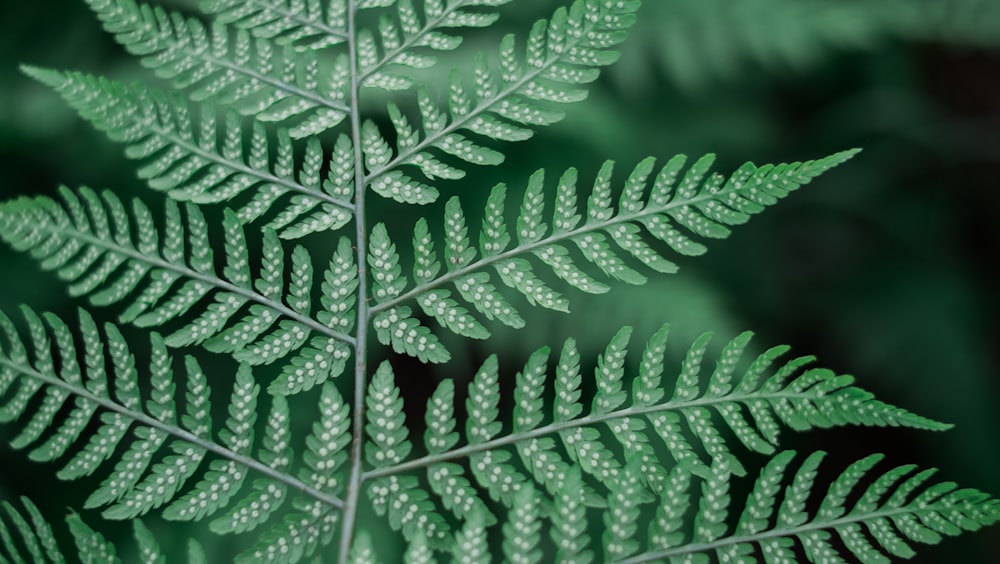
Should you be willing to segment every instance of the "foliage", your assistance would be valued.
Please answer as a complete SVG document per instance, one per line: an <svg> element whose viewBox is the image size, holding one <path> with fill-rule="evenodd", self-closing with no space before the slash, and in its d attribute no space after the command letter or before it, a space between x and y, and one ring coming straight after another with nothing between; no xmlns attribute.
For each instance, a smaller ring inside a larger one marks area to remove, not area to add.
<svg viewBox="0 0 1000 564"><path fill-rule="evenodd" d="M853 149L810 161L738 168L728 176L711 171L715 157L644 159L619 179L610 160L582 188L576 168L567 169L549 189L543 170L531 175L517 205L507 203L507 183L489 190L481 225L473 230L459 194L444 201L440 235L427 214L402 230L392 217L367 211L369 192L386 199L384 209L434 205L478 167L503 164L505 148L564 118L560 105L583 100L601 68L614 62L640 7L635 0L575 0L452 73L443 89L421 79L438 54L459 49L461 28L490 27L506 0L209 1L203 18L124 0L86 0L107 31L171 90L83 73L24 67L140 164L138 175L167 198L160 206L88 188L60 189L60 198L21 197L0 204L0 236L98 306L115 308L119 323L99 323L84 309L73 322L23 306L18 322L0 313L0 419L21 428L12 445L37 461L61 461L60 479L102 478L84 505L111 520L132 519L142 560L162 562L166 555L140 518L203 522L211 533L251 540L239 560L409 560L617 561L808 560L876 562L1000 520L998 501L947 482L927 486L931 472L904 465L867 478L880 456L860 459L823 487L815 482L822 452L811 453L794 471L792 451L780 451L780 432L855 425L941 430L949 427L883 402L807 357L787 359L788 346L749 353L751 334L741 334L710 355L710 334L694 340L675 374L666 370L667 325L648 338L637 367L628 362L632 328L618 330L585 378L587 360L569 338L552 364L548 346L534 352L511 381L492 355L468 378L420 384L431 392L422 413L401 390L407 358L443 365L465 340L488 340L497 326L527 326L526 305L567 312L578 293L599 294L678 270L677 257L693 257L805 184L857 154ZM62 560L50 525L28 500L25 514L5 504L12 530L0 520L0 544L12 560ZM116 548L74 514L67 521L81 561L114 561ZM739 479L753 474L757 455L768 457L743 504L732 502ZM404 539L400 555L372 539L386 524ZM148 356L126 337L123 323L148 329ZM376 89L391 99L381 113L361 103ZM191 541L188 560L206 561L199 543Z"/></svg>
<svg viewBox="0 0 1000 564"><path fill-rule="evenodd" d="M648 28L635 41L650 44L660 66L679 85L692 91L704 90L712 81L728 81L752 68L806 70L827 58L830 51L867 49L874 43L896 38L949 41L954 43L996 45L1000 12L995 3L977 0L812 0L803 2L794 0L748 0L735 5L725 0L690 2L683 0L664 0L649 4L648 9L657 11L662 25L656 29Z"/></svg>

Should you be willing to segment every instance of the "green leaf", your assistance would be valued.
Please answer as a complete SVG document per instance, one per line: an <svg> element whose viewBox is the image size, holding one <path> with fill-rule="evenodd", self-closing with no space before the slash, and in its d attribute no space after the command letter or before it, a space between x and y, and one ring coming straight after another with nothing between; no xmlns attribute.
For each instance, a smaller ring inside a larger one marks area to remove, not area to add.
<svg viewBox="0 0 1000 564"><path fill-rule="evenodd" d="M414 252L416 259L414 285L399 274L395 247L382 227L376 225L372 238L373 255L377 304L371 310L377 313L396 308L408 299L416 299L431 317L451 316L457 321L442 324L460 335L478 339L482 334L458 299L437 311L423 304L441 299L440 287L453 283L461 299L485 317L519 329L525 322L517 308L490 282L489 268L495 270L504 284L522 294L529 304L569 312L570 301L544 281L538 270L541 263L567 284L587 293L605 293L610 287L586 271L594 266L606 278L633 284L644 284L648 278L630 264L636 262L660 273L675 273L677 266L666 258L668 250L681 255L702 254L706 248L694 239L727 237L730 226L739 225L815 177L857 154L853 149L815 161L759 167L744 165L726 180L717 175L708 175L714 156L703 157L681 175L685 160L682 156L669 160L650 181L656 166L651 158L638 163L624 183L614 209L613 166L609 161L600 169L587 205L587 220L581 225L576 194L577 173L571 169L562 176L557 189L555 210L550 222L544 217L544 176L540 170L530 177L517 220L516 233L518 245L510 249L511 236L503 218L506 187L498 184L489 197L479 239L479 253L469 241L465 215L454 197L446 205L442 246L445 250L443 260L435 250L435 241L423 220L415 227ZM646 234L660 242L658 246L648 244ZM380 281L379 276L391 278L391 287ZM386 144L380 154L387 159L389 149ZM443 263L447 268L443 274L438 265Z"/></svg>
<svg viewBox="0 0 1000 564"><path fill-rule="evenodd" d="M133 202L134 223L119 225L113 237L107 222L108 214L124 206L110 191L99 194L85 187L77 192L61 189L64 205L44 197L18 199L0 205L0 235L18 250L30 250L45 269L52 270L69 283L72 294L89 294L93 303L103 306L121 302L128 305L120 317L143 327L156 327L185 318L185 324L167 337L167 343L174 347L201 344L214 351L233 353L238 359L255 364L272 362L303 345L312 331L346 343L350 338L310 317L311 262L302 247L295 247L289 281L284 280L283 251L273 234L264 237L266 251L259 277L252 282L246 263L247 252L243 232L230 213L225 217L226 261L222 275L216 274L204 218L195 206L185 205L186 224L177 205L168 204L163 236L157 229L146 206L137 200ZM132 242L131 229L138 231L138 243ZM189 313L209 301L198 314ZM283 317L276 330L271 326Z"/></svg>
<svg viewBox="0 0 1000 564"><path fill-rule="evenodd" d="M320 408L324 427L316 434L333 440L308 438L303 462L318 475L303 474L300 480L285 471L295 456L289 445L289 408L286 400L275 398L263 441L254 440L259 386L247 365L238 368L231 398L227 403L228 417L215 439L209 379L198 363L188 356L184 380L177 375L163 340L153 333L149 368L140 375L130 349L117 328L109 324L100 330L88 314L81 313L80 337L55 315L38 316L25 308L29 340L38 354L29 357L18 330L5 315L0 314L0 327L9 345L0 349L0 364L18 388L0 407L25 426L15 445L25 449L39 442L47 454L58 443L59 456L73 454L58 476L69 481L100 471L106 478L84 504L89 508L105 507L104 516L114 519L132 519L164 505L163 517L173 520L201 520L224 509L240 493L248 476L254 475L253 489L210 526L218 532L246 531L262 525L292 491L299 502L310 500L324 510L342 508L335 480L330 474L345 457L348 443L346 405L335 400L335 388L326 387ZM99 413L100 424L93 436L85 437L79 432L80 421L88 421ZM178 418L176 388L183 381L186 390L182 413ZM76 363L78 343L84 343L83 365ZM140 530L140 545L151 547L147 535ZM29 417L29 405L42 406ZM102 468L107 460L114 460L113 468ZM109 376L115 382L114 393L108 386ZM42 547L52 545L46 538L40 538ZM57 419L51 413L65 414Z"/></svg>
<svg viewBox="0 0 1000 564"><path fill-rule="evenodd" d="M353 217L353 153L349 139L341 135L331 158L326 156L315 137L307 145L303 155L296 156L287 131L279 130L275 161L269 159L273 151L264 124L255 120L245 129L239 116L231 110L224 114L222 136L217 135L217 109L209 103L193 109L181 101L137 83L126 84L91 75L25 67L24 71L54 88L78 112L113 141L124 145L126 156L143 164L139 174L154 189L166 192L174 199L202 204L227 202L244 193L252 194L252 198L237 209L236 217L241 224L255 221L272 209L281 211L269 225L286 238L298 238L314 232L340 229ZM322 183L318 173L328 161L331 175ZM242 146L245 132L249 132L251 140L247 147ZM349 182L344 177L345 170L351 172ZM202 123L196 130L194 119Z"/></svg>
<svg viewBox="0 0 1000 564"><path fill-rule="evenodd" d="M74 539L81 559L86 564L92 564L119 562L114 546L107 542L103 536L86 525L80 517L75 513L66 518L67 523Z"/></svg>
<svg viewBox="0 0 1000 564"><path fill-rule="evenodd" d="M131 53L137 56L161 78L170 81L175 88L189 90L194 100L210 100L266 121L294 120L292 137L301 138L320 133L340 123L351 112L345 98L347 82L346 60L340 58L332 68L321 68L314 53L306 51L297 54L291 44L281 47L262 37L252 37L243 29L232 33L223 21L216 21L209 30L200 20L159 8L140 5L131 0L86 0L90 7L102 21L106 30Z"/></svg>
<svg viewBox="0 0 1000 564"><path fill-rule="evenodd" d="M550 109L546 104L580 101L587 93L573 86L593 79L597 68L615 61L618 54L611 50L625 38L624 31L634 23L638 2L579 1L569 10L559 8L550 19L535 23L523 52L519 53L513 34L504 38L499 50L499 66L490 63L484 54L476 58L471 79L455 73L449 82L447 110L442 111L426 91L418 92L421 140L414 142L410 124L395 123L397 137L401 140L394 156L369 164L369 179L378 194L404 202L423 203L436 199L437 193L399 169L416 167L427 173L431 150L470 164L494 166L503 162L503 155L468 134L513 142L531 137L531 126L547 125L562 119L562 113ZM388 89L406 88L410 85L409 79L385 73L376 73L365 78L373 85ZM363 34L360 38L363 69L376 67L377 63L373 38ZM465 85L474 82L473 92ZM417 59L416 67L427 63Z"/></svg>
<svg viewBox="0 0 1000 564"><path fill-rule="evenodd" d="M541 563L543 555L540 549L541 530L539 498L530 486L524 488L515 496L513 509L503 527L503 549L505 560L519 564Z"/></svg>

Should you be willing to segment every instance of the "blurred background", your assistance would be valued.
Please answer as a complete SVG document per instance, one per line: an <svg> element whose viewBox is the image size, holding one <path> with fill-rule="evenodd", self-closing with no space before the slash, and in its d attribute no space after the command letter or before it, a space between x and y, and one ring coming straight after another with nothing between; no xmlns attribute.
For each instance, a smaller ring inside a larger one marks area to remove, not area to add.
<svg viewBox="0 0 1000 564"><path fill-rule="evenodd" d="M504 180L517 196L533 170L545 167L551 180L573 165L589 180L605 158L618 162L618 179L645 156L718 154L717 169L726 173L748 160L759 163L807 160L854 146L865 150L857 157L763 214L696 260L680 260L682 273L596 299L570 291L573 315L531 312L527 330L497 332L494 340L455 352L455 362L426 376L468 378L483 357L496 351L511 374L535 348L575 336L585 357L592 360L624 322L636 327L634 343L646 339L664 322L671 323L674 355L705 330L716 331L718 345L746 328L756 332L758 348L787 343L838 372L852 374L884 400L957 426L947 433L851 429L786 437L791 448L831 450L831 469L873 452L886 452L891 462L940 467L941 478L1000 494L1000 195L1000 1L982 0L648 0L619 62L594 85L587 101L567 108L567 119L525 143L504 147L509 165L475 173L442 192L461 195L466 211L480 210L491 185ZM138 181L121 151L80 119L55 95L18 72L19 63L96 72L120 79L156 81L107 36L82 1L54 0L47 2L4 2L0 9L0 161L2 197L53 192L58 185L108 187L152 201L161 198ZM53 275L41 272L31 260L2 246L0 253L0 307L10 314L20 303L70 316L76 306ZM0 499L26 494L55 515L85 498L87 485L57 483L53 466L36 466L0 443ZM1000 562L1000 535L995 529L919 550L918 562ZM552 9L524 0L505 8L501 26L465 35L469 43L492 51L502 32L523 29ZM426 398L432 388L416 374L403 384L407 396ZM394 211L393 228L404 242L415 218ZM434 80L469 57L447 56ZM421 366L401 361L396 371L427 372ZM193 12L193 0L161 3ZM157 535L183 536L153 522ZM309 241L315 256L321 256L323 241Z"/></svg>

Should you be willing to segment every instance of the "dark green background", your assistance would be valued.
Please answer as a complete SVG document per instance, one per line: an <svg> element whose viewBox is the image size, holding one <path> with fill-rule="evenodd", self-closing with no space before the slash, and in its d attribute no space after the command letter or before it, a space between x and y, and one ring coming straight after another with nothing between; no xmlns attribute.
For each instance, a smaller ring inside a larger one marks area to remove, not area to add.
<svg viewBox="0 0 1000 564"><path fill-rule="evenodd" d="M416 365L399 361L409 376L403 390L414 399L428 396L433 376L466 377L485 354L498 351L508 374L535 348L574 336L591 360L622 324L636 325L636 341L648 337L662 322L672 322L675 352L704 330L716 330L721 340L747 328L758 332L757 346L789 342L799 354L816 354L823 365L852 375L886 401L957 426L939 435L901 430L847 430L786 437L793 448L830 450L833 468L872 452L887 452L891 462L941 467L941 477L1000 495L1000 342L997 262L1000 256L1000 10L994 2L925 2L915 14L887 1L725 0L649 0L620 62L593 87L589 101L568 108L568 119L525 143L505 148L509 163L444 187L444 195L461 194L467 210L480 209L489 187L502 179L518 194L532 171L545 166L552 177L575 165L588 180L606 157L619 162L618 178L643 157L718 152L720 170L729 171L747 159L759 163L810 159L850 147L864 147L863 154L743 227L700 259L680 261L682 273L595 299L570 291L573 315L536 314L525 331L498 331L495 340L457 353L453 364L423 376ZM123 79L154 80L105 34L81 1L6 2L0 6L0 165L3 197L52 192L60 183L114 188L121 196L161 197L139 183L121 150L76 117L54 94L17 72L18 63L92 71ZM71 316L78 303L69 300L56 278L5 247L0 248L0 306L10 314L21 303ZM0 499L26 493L54 515L84 498L88 485L57 483L53 466L35 466L5 446L0 446ZM1000 537L995 529L922 550L921 562L1000 562ZM520 30L545 12L528 0L505 10L503 25ZM492 49L500 28L470 34L470 44ZM166 543L184 536L151 518L150 524ZM414 218L394 211L392 230L405 235ZM316 255L322 252L323 240L309 242ZM191 10L193 2L174 1L171 5Z"/></svg>

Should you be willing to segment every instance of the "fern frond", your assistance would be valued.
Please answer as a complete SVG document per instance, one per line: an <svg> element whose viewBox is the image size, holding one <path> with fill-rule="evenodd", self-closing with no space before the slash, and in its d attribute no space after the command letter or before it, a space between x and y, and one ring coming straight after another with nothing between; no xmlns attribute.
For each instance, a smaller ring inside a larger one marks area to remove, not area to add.
<svg viewBox="0 0 1000 564"><path fill-rule="evenodd" d="M318 134L335 126L351 113L346 97L349 75L346 54L339 57L331 69L321 64L313 51L297 52L292 46L276 47L270 40L259 37L253 38L244 30L231 30L222 22L215 22L209 31L199 19L129 0L87 0L88 5L102 21L106 30L131 53L137 56L161 78L168 80L179 90L190 90L190 96L197 101L211 101L266 122L293 122L288 133L295 139Z"/></svg>
<svg viewBox="0 0 1000 564"><path fill-rule="evenodd" d="M677 85L694 93L707 90L712 84L732 82L762 70L776 73L814 70L838 52L871 50L887 39L946 41L954 44L996 46L998 42L998 9L994 3L977 0L825 0L805 3L794 0L747 0L736 4L723 0L663 0L645 3L645 16L651 24L636 27L631 44L645 47L626 53L640 69L658 65Z"/></svg>
<svg viewBox="0 0 1000 564"><path fill-rule="evenodd" d="M592 558L589 548L603 549L603 561L631 564L666 561L677 562L858 562L869 564L890 562L890 558L911 558L914 553L910 543L937 544L944 538L1000 522L1000 502L976 490L958 489L952 482L924 486L933 471L914 472L915 465L901 466L883 473L863 488L858 485L881 455L862 459L841 474L823 497L821 507L810 516L801 502L815 493L813 483L816 467L826 453L818 452L807 458L790 484L785 476L796 453L787 451L776 454L761 471L734 527L731 520L733 475L723 463L717 463L701 481L699 496L691 475L679 468L672 470L668 487L654 500L643 492L638 460L632 459L620 481L613 482L607 508L602 512L605 535L599 547L590 547L585 516L577 491L566 491L555 498L551 516L554 540L562 561L589 562ZM528 486L517 493L518 502L501 534L508 561L538 562L536 517L522 509L545 500ZM478 513L468 519L451 552L457 562L489 562L488 530ZM647 537L638 533L640 515L655 508ZM417 537L410 546L423 547L423 537ZM578 515L570 521L564 521L564 515ZM849 494L856 502L844 503Z"/></svg>
<svg viewBox="0 0 1000 564"><path fill-rule="evenodd" d="M502 154L476 142L470 134L503 141L517 141L529 138L533 128L561 120L563 114L548 107L548 103L566 103L582 100L587 92L575 86L595 80L599 67L613 63L617 57L614 47L624 40L627 30L634 22L639 2L632 0L576 0L569 9L561 8L550 19L537 22L528 36L524 54L520 55L514 35L505 37L500 48L498 70L493 69L484 53L476 59L473 91L467 91L462 74L454 73L449 85L447 110L442 112L426 90L418 91L420 122L416 127L393 105L388 108L397 139L394 150L372 121L365 121L361 137L367 172L364 181L378 194L403 203L428 203L438 198L436 189L416 179L400 168L417 168L428 178L462 178L465 173L461 164L451 165L442 162L436 155L445 154L451 159L474 165L497 165L504 159Z"/></svg>
<svg viewBox="0 0 1000 564"><path fill-rule="evenodd" d="M849 425L944 429L948 426L876 400L849 377L811 366L812 357L786 358L788 346L751 354L751 333L741 334L710 355L710 333L694 341L675 372L666 377L667 325L650 337L637 364L628 363L632 328L617 331L585 377L580 351L570 338L554 358L548 346L532 353L507 387L492 355L465 384L446 379L429 388L421 436L390 360L380 359L368 337L422 362L443 363L452 358L433 322L464 338L486 339L492 320L517 329L527 323L522 303L567 312L571 301L552 280L595 295L609 291L612 282L645 283L645 271L676 272L671 254L693 256L804 184L854 156L853 150L802 163L741 167L728 178L710 172L715 157L640 162L617 189L610 161L600 168L591 190L577 190L577 172L570 168L548 195L543 171L531 175L516 210L509 210L505 185L492 188L481 225L471 225L457 197L444 204L443 234L433 233L424 217L414 224L412 274L384 218L365 214L368 190L397 202L424 205L440 198L438 179L461 180L473 166L503 163L500 142L521 141L564 117L557 105L581 101L635 23L640 0L568 0L523 36L504 36L495 54L481 53L447 79L440 101L421 82L423 71L462 42L455 29L490 26L507 0L203 0L211 21L131 0L84 0L116 40L171 87L172 93L86 74L25 67L26 73L52 87L83 117L124 148L149 186L168 195L163 223L140 201L127 204L109 192L61 189L61 201L39 196L0 203L0 237L67 282L70 294L121 308L120 321L168 333L151 333L147 361L139 362L116 324L99 324L83 310L75 326L24 307L22 328L0 311L0 421L16 428L11 445L36 461L62 463L56 477L67 481L103 478L84 504L108 519L133 520L137 551L120 551L73 513L67 523L83 562L119 562L118 552L161 563L166 551L139 518L155 511L168 521L199 522L242 548L238 563L320 561L335 538L337 562L377 562L381 548L365 510L402 537L408 562L457 561L538 563L554 555L562 561L789 561L801 554L821 563L911 556L911 542L929 542L1000 521L1000 502L948 483L925 487L931 472L903 466L867 480L879 457L862 459L840 474L820 501L813 490L822 453L806 458L792 478L794 452L778 452L780 433ZM62 561L52 529L27 500L26 514L0 503L0 561ZM178 366L168 349L195 346L234 357L226 398L193 356ZM285 240L340 230L350 223L352 234L319 242L331 256L318 282L309 251ZM745 454L771 455L741 508L733 509L734 477L748 475ZM387 90L386 123L367 113L369 88ZM278 363L265 394L251 367ZM226 204L212 229L199 204ZM261 220L260 244L247 244L245 227ZM208 561L199 544L189 544L189 562ZM351 360L354 371L349 383L336 382Z"/></svg>
<svg viewBox="0 0 1000 564"><path fill-rule="evenodd" d="M612 162L604 163L584 208L577 196L577 172L572 168L560 177L551 219L545 219L544 173L536 172L529 180L514 230L505 225L506 186L496 185L488 199L477 248L470 242L465 214L455 197L446 205L442 259L423 219L414 228L414 284L401 275L395 261L391 271L375 262L372 269L377 289L380 275L393 277L392 290L375 291L372 309L376 327L387 327L412 318L412 312L401 304L414 299L428 316L450 331L469 338L487 338L490 332L468 310L474 310L484 317L518 329L525 324L521 312L496 289L495 278L524 297L530 305L566 312L570 301L544 281L537 271L540 263L568 285L587 293L607 293L609 285L586 270L596 268L604 278L632 284L644 284L648 278L628 264L635 261L658 273L675 273L678 266L647 242L646 234L680 255L700 255L708 249L696 239L721 239L729 236L731 226L740 225L801 186L854 156L858 151L849 150L814 161L757 167L747 162L728 178L709 172L715 156L704 156L684 171L685 156L670 159L653 178L654 160L648 158L637 165L616 195L612 189ZM376 226L373 238L385 247L383 226ZM402 346L395 350L417 356ZM389 339L380 333L380 340L388 345Z"/></svg>
<svg viewBox="0 0 1000 564"><path fill-rule="evenodd" d="M6 523L0 514L0 562L29 562L63 564L66 560L59 546L51 526L38 509L27 497L20 497L20 504L23 508L23 512L18 510L14 505L6 501L2 503L3 510L13 528Z"/></svg>
<svg viewBox="0 0 1000 564"><path fill-rule="evenodd" d="M152 188L166 192L174 199L202 204L228 202L242 223L254 221L277 206L280 212L266 227L278 230L282 238L296 238L318 231L337 230L353 218L353 154L350 141L343 135L339 138L331 158L326 157L317 139L311 139L298 164L288 132L279 129L274 165L270 161L270 143L262 122L252 120L250 148L243 148L244 129L238 116L232 110L227 114L219 143L216 108L207 104L194 113L181 101L136 83L129 85L90 75L24 67L25 72L55 89L86 119L116 142L125 144L127 157L145 163L138 173ZM253 195L250 200L238 207L232 200L247 192ZM320 171L329 166L328 178L321 180Z"/></svg>
<svg viewBox="0 0 1000 564"><path fill-rule="evenodd" d="M487 27L495 22L498 16L495 12L478 10L482 8L496 8L511 0L433 0L415 4L410 0L395 0L392 7L380 17L376 31L362 30L358 33L359 74L358 81L364 86L395 90L413 87L413 79L397 70L402 68L425 69L437 63L434 57L421 51L450 51L455 49L463 42L461 38L437 30L464 27Z"/></svg>
<svg viewBox="0 0 1000 564"><path fill-rule="evenodd" d="M11 444L16 448L32 447L29 457L40 462L69 457L57 476L72 481L97 472L105 461L116 460L104 483L90 495L86 507L104 507L104 517L128 520L162 506L164 517L171 520L201 520L220 513L211 526L218 533L245 532L264 524L288 496L301 506L312 505L308 513L336 513L344 504L338 496L343 487L343 462L346 457L348 408L330 383L322 387L319 418L302 454L304 463L296 478L290 470L294 458L289 443L289 404L281 397L273 399L264 440L254 439L259 390L246 364L238 369L225 423L214 439L209 383L195 360L186 358L187 383L183 413L179 413L174 386L180 383L162 340L153 333L149 371L151 390L145 401L141 398L135 360L116 326L107 324L102 332L85 312L80 313L81 348L68 327L54 315L46 314L43 320L27 308L23 311L30 331L31 354L10 320L0 314L0 328L6 341L0 353L0 397L7 398L0 408L0 420L7 422L23 419L21 432ZM92 423L99 428L90 438L82 438L81 431ZM251 473L259 475L251 488L242 487ZM29 405L40 396L41 408L31 411ZM78 350L84 351L84 367L77 362ZM280 530L287 525L279 522L273 527Z"/></svg>
<svg viewBox="0 0 1000 564"><path fill-rule="evenodd" d="M728 512L732 510L730 490L732 476L725 464L717 464L702 484L700 499L690 494L689 480L681 480L660 500L655 521L650 524L650 545L645 553L620 560L629 563L670 560L705 561L712 555L720 562L743 561L795 562L803 552L807 561L816 563L856 561L866 563L890 562L890 558L911 558L914 554L911 543L936 544L945 536L952 536L1000 522L1000 502L979 491L958 488L954 483L946 482L930 486L924 484L934 471L914 472L914 465L897 467L878 476L866 486L859 485L882 456L876 455L858 461L849 467L835 480L823 497L818 511L809 512L802 501L815 494L814 478L816 468L825 453L818 452L807 458L789 485L786 476L795 453L787 451L775 455L763 469L755 483L734 529L727 525ZM665 535L661 531L683 531L688 502L678 507L675 500L697 498L693 535L689 538L682 532ZM847 504L848 495L855 500Z"/></svg>
<svg viewBox="0 0 1000 564"><path fill-rule="evenodd" d="M489 359L469 384L465 446L459 446L452 384L443 383L427 402L426 455L411 458L412 445L407 435L401 398L389 365L383 362L369 389L366 457L371 467L364 475L380 514L388 512L390 525L412 539L417 538L416 522L430 526L418 532L433 540L438 536L438 510L410 470L426 470L430 487L444 507L466 520L475 514L488 526L492 521L472 483L472 479L495 500L517 510L520 492L535 483L555 498L565 495L563 483L578 469L601 485L598 489L583 481L573 495L584 505L622 507L617 528L629 529L634 510L621 505L651 500L650 492L661 495L677 481L667 470L671 465L656 453L666 449L679 470L709 479L713 468L723 463L729 472L742 476L746 472L729 444L736 441L750 451L769 454L775 450L782 425L799 431L845 425L903 426L940 430L948 427L875 400L869 393L852 386L853 378L817 368L802 369L813 359L799 358L776 364L788 347L776 347L761 354L737 373L751 334L742 334L722 349L716 369L706 376L702 367L709 336L699 339L691 348L678 373L672 396L667 399L661 381L666 328L652 337L637 375L626 380L624 362L630 330L619 331L598 361L594 381L598 392L589 411L581 404L579 356L571 339L563 349L553 380L548 376L548 349L535 352L517 376L512 424L506 432L499 418L499 384L496 358ZM557 538L572 552L575 539L585 537L578 510L567 507ZM543 398L549 385L555 385L555 415L548 418ZM611 538L622 558L632 553L627 535ZM528 476L511 464L512 452L519 456ZM471 479L459 462L467 461Z"/></svg>
<svg viewBox="0 0 1000 564"><path fill-rule="evenodd" d="M74 513L65 518L67 525L76 545L79 559L84 563L105 564L122 563L121 559L117 556L117 548L100 533L86 524L78 514ZM137 544L139 561L151 564L166 564L167 559L161 547L153 534L140 519L134 519L133 524L133 533ZM203 549L195 539L189 539L188 544L187 561L191 564L206 564L207 560ZM48 524L39 515L34 524L48 528ZM55 562L62 562L61 555L59 560L54 559L50 553L50 561ZM40 564L46 560L35 559ZM27 499L21 499L28 506Z"/></svg>
<svg viewBox="0 0 1000 564"><path fill-rule="evenodd" d="M256 544L237 559L244 562L277 561L297 562L302 558L312 556L319 548L328 544L337 530L340 514L336 507L317 499L300 499L294 511L262 534ZM340 492L345 484L344 463L347 457L347 448L351 439L349 409L334 385L328 383L323 386L320 396L320 413L306 441L307 451L304 456L305 464L299 472L299 478L305 483L313 484L323 491ZM253 491L224 517L212 522L212 529L217 532L243 532L255 529L275 511L289 494L285 485L278 485L271 481L261 480L256 483ZM287 453L269 463L280 472L286 472L290 461ZM286 409L279 423L287 428L289 416ZM282 447L288 448L287 438L280 441Z"/></svg>
<svg viewBox="0 0 1000 564"><path fill-rule="evenodd" d="M66 520L77 547L81 560L86 564L109 563L120 563L115 546L107 541L104 536L87 525L78 514L71 514Z"/></svg>
<svg viewBox="0 0 1000 564"><path fill-rule="evenodd" d="M47 198L21 198L0 205L0 235L16 249L30 252L46 270L54 270L69 283L71 295L88 295L95 305L128 304L120 319L144 327L157 327L185 317L198 304L210 301L199 314L165 338L170 347L202 344L211 351L231 353L239 360L253 364L271 363L305 347L287 367L276 385L289 394L303 390L342 373L353 339L344 332L351 328L352 297L337 293L323 297L323 310L313 319L311 298L312 262L304 248L295 247L287 282L284 249L273 231L264 232L264 254L258 276L251 276L244 232L232 212L224 218L225 262L222 275L217 274L204 218L195 206L185 206L186 222L177 204L167 201L166 226L162 238L148 209L138 200L133 200L131 215L111 191L99 194L85 187L77 192L61 189L64 205ZM343 270L352 264L348 250L342 246L330 267L330 275L345 284L353 278ZM319 350L326 354L323 365L309 364Z"/></svg>
<svg viewBox="0 0 1000 564"><path fill-rule="evenodd" d="M803 71L822 61L826 53L837 50L865 48L888 35L890 22L914 8L901 5L892 7L890 2L841 1L804 3L784 0L752 0L735 5L719 0L688 1L667 0L648 4L648 15L659 25L637 28L637 39L650 46L656 60L648 63L661 64L667 75L683 88L697 91L718 80L735 78L751 68L773 70L790 69Z"/></svg>
<svg viewBox="0 0 1000 564"><path fill-rule="evenodd" d="M344 43L347 39L347 8L345 0L333 0L325 3L288 0L210 0L201 4L202 10L215 15L219 22L247 30L255 37L272 40L276 45L293 47L296 51L317 50Z"/></svg>
<svg viewBox="0 0 1000 564"><path fill-rule="evenodd" d="M369 439L365 449L365 456L371 466L378 468L390 468L404 460L411 453L412 445L408 439L402 400L391 366L384 361L378 368L370 383L366 397L366 433ZM416 477L393 475L371 481L368 487L368 492L377 515L388 515L390 526L395 530L402 530L409 540L420 535L424 536L432 546L445 547L448 530L447 521L437 512L433 502Z"/></svg>

